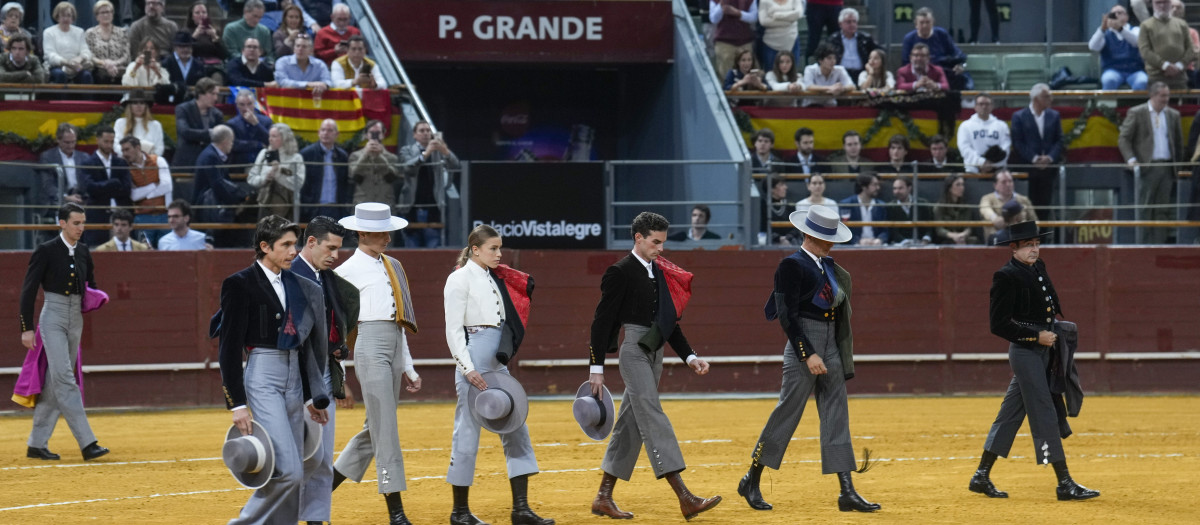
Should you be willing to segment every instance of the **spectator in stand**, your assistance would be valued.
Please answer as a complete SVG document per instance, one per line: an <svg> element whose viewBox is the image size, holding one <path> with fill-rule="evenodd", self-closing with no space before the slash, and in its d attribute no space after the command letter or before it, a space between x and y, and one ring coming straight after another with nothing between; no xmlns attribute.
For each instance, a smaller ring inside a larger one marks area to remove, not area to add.
<svg viewBox="0 0 1200 525"><path fill-rule="evenodd" d="M734 67L736 58L741 50L752 50L756 39L755 25L758 20L758 0L709 0L709 20L714 26L714 47L716 71L726 71Z"/></svg>
<svg viewBox="0 0 1200 525"><path fill-rule="evenodd" d="M754 150L751 156L753 173L776 173L780 171L780 167L775 165L781 161L773 152L775 141L775 136L772 130L765 128L755 131L753 144Z"/></svg>
<svg viewBox="0 0 1200 525"><path fill-rule="evenodd" d="M257 110L254 92L247 90L239 90L234 103L239 114L228 121L227 125L235 132L235 145L231 153L232 164L250 164L255 162L261 152L267 145L269 141L269 133L274 123L268 116Z"/></svg>
<svg viewBox="0 0 1200 525"><path fill-rule="evenodd" d="M334 0L294 0L319 24L323 26L328 24L331 20ZM337 0L340 4L343 0Z"/></svg>
<svg viewBox="0 0 1200 525"><path fill-rule="evenodd" d="M164 137L161 123L154 119L150 107L151 102L147 92L138 90L131 92L128 98L124 101L125 107L124 115L115 122L114 127L116 134L115 140L122 144L125 137L131 136L138 139L139 147L144 148L146 152L161 156L164 150Z"/></svg>
<svg viewBox="0 0 1200 525"><path fill-rule="evenodd" d="M441 207L445 204L446 189L451 185L449 169L457 170L460 166L457 156L449 149L440 132L435 135L428 122L418 121L413 128L414 143L404 146L400 151L401 161L406 171L406 177L397 208L412 223L442 223ZM440 230L430 228L416 229L410 227L405 230L405 246L433 248L440 245Z"/></svg>
<svg viewBox="0 0 1200 525"><path fill-rule="evenodd" d="M1011 124L1012 144L1012 158L1016 164L1029 166L1021 168L1028 170L1028 192L1033 205L1043 210L1043 219L1049 220L1054 217L1050 211L1059 170L1055 166L1063 161L1064 146L1062 136L1062 125L1059 113L1050 107L1052 102L1051 90L1047 84L1039 83L1030 90L1030 105L1018 111L1013 115Z"/></svg>
<svg viewBox="0 0 1200 525"><path fill-rule="evenodd" d="M758 6L758 22L764 29L761 37L760 48L760 58L762 64L774 64L776 55L781 52L788 51L795 57L802 56L798 34L797 21L804 16L804 0L761 0Z"/></svg>
<svg viewBox="0 0 1200 525"><path fill-rule="evenodd" d="M207 240L207 236L202 232L190 229L191 208L187 201L179 198L169 203L167 215L171 231L159 239L157 245L158 250L165 251L213 250L213 246Z"/></svg>
<svg viewBox="0 0 1200 525"><path fill-rule="evenodd" d="M1194 58L1200 57L1200 33L1196 29L1189 26L1189 40ZM1180 0L1171 0L1171 9L1172 17L1187 21L1186 15L1185 4ZM1186 71L1188 78L1188 84L1191 89L1197 86L1197 76L1196 61L1194 60L1186 65Z"/></svg>
<svg viewBox="0 0 1200 525"><path fill-rule="evenodd" d="M970 29L970 34L969 43L974 44L979 42L978 38L981 21L981 7L985 8L988 15L990 27L990 33L993 43L1000 44L999 26L1000 22L998 8L996 0L982 0L987 5L981 6L981 0L971 0L970 5L970 15L969 19Z"/></svg>
<svg viewBox="0 0 1200 525"><path fill-rule="evenodd" d="M837 64L838 56L833 47L827 44L820 44L814 55L818 62L806 66L801 82L806 92L813 93L821 93L836 96L855 90L854 81L843 67ZM812 105L837 106L836 98L831 97L823 99L803 99L801 106L806 107Z"/></svg>
<svg viewBox="0 0 1200 525"><path fill-rule="evenodd" d="M838 202L834 199L823 195L826 188L826 184L824 175L818 173L814 173L808 177L806 184L806 188L809 192L809 196L797 202L794 210L804 212L806 215L809 208L814 205L826 206L838 212Z"/></svg>
<svg viewBox="0 0 1200 525"><path fill-rule="evenodd" d="M849 130L843 134L843 147L842 151L830 157L831 168L830 173L843 174L853 173L856 174L860 173L861 150L862 146L860 133L854 130Z"/></svg>
<svg viewBox="0 0 1200 525"><path fill-rule="evenodd" d="M193 199L198 205L219 206L221 208L209 209L201 215L204 222L232 223L235 218L235 209L240 205L253 203L253 194L231 180L228 165L235 138L232 130L226 125L217 125L212 130L212 141L196 158L195 181ZM244 247L247 239L245 232L234 230L216 230L213 235L214 245L222 248L237 247Z"/></svg>
<svg viewBox="0 0 1200 525"><path fill-rule="evenodd" d="M278 83L274 79L274 68L269 64L261 60L261 44L256 38L247 38L243 45L241 56L230 59L226 66L230 86L253 87L277 87Z"/></svg>
<svg viewBox="0 0 1200 525"><path fill-rule="evenodd" d="M284 26L289 7L295 7L301 17L301 22L300 27L307 31L311 36L316 34L322 27L316 20L307 14L303 5L292 0L281 0L276 9L269 10L264 14L263 23L270 28L277 29ZM285 54L292 54L291 45L289 44ZM276 55L276 59L284 55Z"/></svg>
<svg viewBox="0 0 1200 525"><path fill-rule="evenodd" d="M155 41L148 39L143 45L143 49L137 54L135 59L127 65L125 74L122 78L122 85L134 87L150 87L170 84L170 73L162 66L157 58L159 54ZM163 60L171 60L174 58L164 58Z"/></svg>
<svg viewBox="0 0 1200 525"><path fill-rule="evenodd" d="M114 149L115 132L111 127L101 126L96 133L96 152L85 160L79 172L79 185L89 207L85 216L94 223L109 223L111 215L111 209L118 206L125 207L132 205L131 194L132 186L127 164ZM90 245L97 245L107 240L108 233L100 230L91 230L84 233L85 240Z"/></svg>
<svg viewBox="0 0 1200 525"><path fill-rule="evenodd" d="M292 54L295 42L295 37L300 34L306 32L303 21L301 9L294 5L284 8L281 23L278 28L273 34L273 42L275 57L278 59Z"/></svg>
<svg viewBox="0 0 1200 525"><path fill-rule="evenodd" d="M881 49L869 34L858 31L859 14L855 8L845 8L840 13L838 19L840 30L832 35L828 40L828 44L833 48L839 58L838 64L844 68L852 79L857 79L864 70L871 52Z"/></svg>
<svg viewBox="0 0 1200 525"><path fill-rule="evenodd" d="M1154 17L1142 21L1138 38L1138 49L1143 60L1149 82L1164 82L1171 89L1183 90L1187 88L1186 66L1196 60L1196 54L1193 49L1187 23L1181 19L1171 17L1170 0L1153 0Z"/></svg>
<svg viewBox="0 0 1200 525"><path fill-rule="evenodd" d="M909 63L899 69L896 76L896 86L898 90L909 92L938 91L946 91L951 88L944 72L939 66L930 63L930 51L928 45L919 42L913 46L909 55Z"/></svg>
<svg viewBox="0 0 1200 525"><path fill-rule="evenodd" d="M338 58L331 64L331 79L335 88L386 89L387 84L375 62L366 57L366 40L360 35L354 35L348 40L349 50L346 55Z"/></svg>
<svg viewBox="0 0 1200 525"><path fill-rule="evenodd" d="M838 17L844 5L843 0L807 0L805 7L805 16L807 24L808 36L806 51L806 56L812 56L819 43L826 39L826 35L832 35L838 33Z"/></svg>
<svg viewBox="0 0 1200 525"><path fill-rule="evenodd" d="M993 178L994 192L986 194L981 198L979 206L979 213L983 220L990 222L992 226L984 228L984 239L990 238L999 230L1009 225L1019 222L1038 220L1038 216L1032 203L1026 196L1016 193L1014 179L1008 169L999 169ZM1019 209L1014 208L1009 201L1016 201L1019 205ZM1006 214L1005 210L1006 204L1011 211Z"/></svg>
<svg viewBox="0 0 1200 525"><path fill-rule="evenodd" d="M753 52L749 50L743 50L738 53L735 67L727 72L723 86L724 91L768 91L768 86L763 81L762 71L755 66Z"/></svg>
<svg viewBox="0 0 1200 525"><path fill-rule="evenodd" d="M130 236L135 215L126 209L117 209L111 215L111 238L107 241L92 250L97 252L108 251L128 252L137 251L145 251L150 249L150 245L133 239Z"/></svg>
<svg viewBox="0 0 1200 525"><path fill-rule="evenodd" d="M774 179L769 198L769 205L765 211L767 233L770 245L789 246L799 244L800 234L793 226L775 227L770 223L781 222L788 222L792 207L788 200L788 185L785 179Z"/></svg>
<svg viewBox="0 0 1200 525"><path fill-rule="evenodd" d="M892 73L888 70L886 60L886 52L881 49L874 49L870 54L863 70L857 77L859 90L872 94L889 94L896 86L896 82Z"/></svg>
<svg viewBox="0 0 1200 525"><path fill-rule="evenodd" d="M315 55L324 62L328 64L347 53L349 48L349 39L354 36L361 35L359 29L350 25L351 17L349 6L345 4L337 4L332 7L331 23L317 32L314 38Z"/></svg>
<svg viewBox="0 0 1200 525"><path fill-rule="evenodd" d="M887 210L883 203L876 198L880 188L879 177L873 173L859 174L855 184L855 194L838 202L843 221L852 222L860 221L873 222L887 221ZM878 226L850 227L852 236L849 245L876 246L888 243L889 237L889 229Z"/></svg>
<svg viewBox="0 0 1200 525"><path fill-rule="evenodd" d="M367 141L363 148L349 155L349 178L355 184L352 203L356 205L365 202L395 202L396 193L394 183L401 178L402 170L397 156L387 151L383 145L384 127L382 122L373 120L367 124L366 131Z"/></svg>
<svg viewBox="0 0 1200 525"><path fill-rule="evenodd" d="M76 149L78 133L77 128L65 122L58 125L56 132L57 146L40 154L39 163L49 167L40 169L42 203L47 207L45 211L47 216L53 216L60 206L69 202L80 205L84 204L84 197L80 186L77 167L82 166L88 155Z"/></svg>
<svg viewBox="0 0 1200 525"><path fill-rule="evenodd" d="M720 236L706 228L711 218L711 210L707 205L699 204L693 207L690 214L690 227L686 230L680 231L668 236L668 240L679 242L707 240L719 240Z"/></svg>
<svg viewBox="0 0 1200 525"><path fill-rule="evenodd" d="M916 29L908 33L903 40L902 58L907 65L914 46L919 43L925 43L929 49L931 63L940 67L946 75L951 88L958 90L969 90L973 88L973 83L965 70L965 64L968 57L955 44L950 34L945 29L933 26L935 22L932 10L926 7L919 8L914 18Z"/></svg>
<svg viewBox="0 0 1200 525"><path fill-rule="evenodd" d="M168 49L169 51L174 36L179 30L175 22L163 16L164 10L164 0L144 0L144 8L145 16L131 24L129 31L130 48L131 57L139 54L145 47L145 42L149 40L153 41L156 49L161 55L155 57L156 63Z"/></svg>
<svg viewBox="0 0 1200 525"><path fill-rule="evenodd" d="M965 171L972 173L990 173L1005 166L1011 147L1010 133L1007 123L992 115L993 101L987 93L981 93L975 97L975 114L959 126L957 133L957 144L965 165ZM1003 151L1003 156L998 155L997 151Z"/></svg>
<svg viewBox="0 0 1200 525"><path fill-rule="evenodd" d="M11 38L18 35L24 35L31 43L34 37L21 26L25 13L22 4L17 2L6 2L0 9L0 41L6 46Z"/></svg>
<svg viewBox="0 0 1200 525"><path fill-rule="evenodd" d="M1183 158L1182 130L1179 111L1169 107L1170 88L1162 82L1153 82L1149 87L1149 101L1129 109L1121 125L1118 140L1120 151L1130 167L1140 166L1141 186L1137 198L1140 205L1166 205L1171 203L1171 194L1177 168L1171 164ZM1167 241L1167 228L1144 228L1145 238L1138 241L1161 245ZM1146 218L1154 220L1170 220L1175 212L1172 208L1149 208Z"/></svg>
<svg viewBox="0 0 1200 525"><path fill-rule="evenodd" d="M218 98L218 87L213 80L205 78L198 81L195 88L196 98L175 106L177 135L176 149L172 163L178 170L193 171L199 154L213 141L214 127L223 123L224 119L220 111L214 107ZM192 196L195 203L199 201Z"/></svg>
<svg viewBox="0 0 1200 525"><path fill-rule="evenodd" d="M913 192L913 177L909 175L900 175L892 182L892 194L894 198L887 212L888 220L893 222L914 221L934 221L933 208L927 200L917 197ZM913 244L925 245L933 242L932 231L929 227L918 227L915 240L913 236L913 227L898 226L890 229L889 236L891 242L898 245Z"/></svg>
<svg viewBox="0 0 1200 525"><path fill-rule="evenodd" d="M911 174L913 170L912 165L907 162L907 158L910 147L910 143L907 136L900 134L895 134L889 138L888 145L888 164L879 167L880 173L899 174Z"/></svg>
<svg viewBox="0 0 1200 525"><path fill-rule="evenodd" d="M944 136L940 135L935 135L930 138L929 144L930 160L920 164L919 168L922 173L947 173L953 171L953 167L946 165L949 161L949 146Z"/></svg>
<svg viewBox="0 0 1200 525"><path fill-rule="evenodd" d="M1089 41L1088 46L1091 51L1100 53L1102 74L1101 78L1102 90L1117 90L1124 84L1135 90L1144 90L1148 82L1148 77L1138 47L1140 28L1129 24L1129 17L1125 7L1115 4L1103 19L1101 24Z"/></svg>
<svg viewBox="0 0 1200 525"><path fill-rule="evenodd" d="M804 91L804 87L795 68L794 58L790 52L786 51L776 54L772 69L766 76L766 83L772 91L778 92L797 93ZM792 98L779 98L764 101L766 105L779 106L796 106L796 100Z"/></svg>
<svg viewBox="0 0 1200 525"><path fill-rule="evenodd" d="M168 222L166 203L172 202L173 180L168 163L160 156L153 153L147 153L141 141L135 136L126 136L119 141L123 159L128 163L132 187L130 197L136 207L134 212L140 224L164 224ZM164 230L151 230L144 233L152 246L162 234Z"/></svg>
<svg viewBox="0 0 1200 525"><path fill-rule="evenodd" d="M306 175L304 159L300 154L293 131L287 124L278 123L271 126L268 137L268 146L259 152L248 174L247 183L258 191L259 219L269 215L291 216L295 198L304 183Z"/></svg>
<svg viewBox="0 0 1200 525"><path fill-rule="evenodd" d="M349 154L337 144L338 132L337 122L329 118L322 122L318 132L318 142L305 147L300 153L306 163L307 176L301 192L301 203L307 206L303 211L303 216L309 218L322 215L331 217L344 216L345 209L335 206L351 202L352 196L348 173Z"/></svg>
<svg viewBox="0 0 1200 525"><path fill-rule="evenodd" d="M801 127L794 133L794 140L796 145L797 151L796 155L790 161L798 165L800 172L805 174L822 173L825 171L824 160L819 157L814 153L815 147L815 135L812 129L805 127Z"/></svg>
<svg viewBox="0 0 1200 525"><path fill-rule="evenodd" d="M325 63L312 56L313 45L307 35L298 35L295 41L294 54L280 59L275 63L275 80L280 87L310 89L314 92L314 96L318 96L330 87L332 81L329 70Z"/></svg>
<svg viewBox="0 0 1200 525"><path fill-rule="evenodd" d="M197 0L192 7L186 24L193 41L193 56L200 64L203 76L213 77L221 85L225 84L225 78L224 63L230 54L223 43L220 28L213 24L208 12L205 0Z"/></svg>
<svg viewBox="0 0 1200 525"><path fill-rule="evenodd" d="M954 174L946 177L943 187L942 196L934 210L934 220L946 222L962 222L979 220L973 209L965 201L965 180L962 175ZM977 230L968 226L942 226L935 229L935 241L939 244L971 245L980 244L980 237Z"/></svg>
<svg viewBox="0 0 1200 525"><path fill-rule="evenodd" d="M174 51L173 55L165 59L162 64L168 73L170 83L175 85L175 91L178 99L182 99L188 88L195 85L201 78L205 78L204 67L193 55L194 47L194 41L191 34L185 31L177 33L173 42Z"/></svg>
<svg viewBox="0 0 1200 525"><path fill-rule="evenodd" d="M274 62L273 48L265 46L265 43L272 42L271 31L264 25L260 24L265 9L262 0L246 0L241 19L227 24L224 30L223 41L229 56L233 58L239 57L243 44L247 38L254 38L264 47L261 51L267 62Z"/></svg>
<svg viewBox="0 0 1200 525"><path fill-rule="evenodd" d="M46 82L46 72L38 58L30 54L31 41L27 36L17 34L7 39L7 47L8 53L0 56L0 83L25 83L38 84Z"/></svg>
<svg viewBox="0 0 1200 525"><path fill-rule="evenodd" d="M72 24L78 15L72 3L64 1L58 3L53 10L53 15L56 25L48 27L43 31L42 44L52 83L62 84L68 82L82 84L93 84L92 69L93 65L91 52L87 45L83 29Z"/></svg>
<svg viewBox="0 0 1200 525"><path fill-rule="evenodd" d="M123 72L130 61L130 51L128 35L125 28L113 25L114 11L113 4L107 0L100 0L93 6L93 12L99 24L86 30L84 38L92 56L94 67L94 77L97 84L120 84Z"/></svg>

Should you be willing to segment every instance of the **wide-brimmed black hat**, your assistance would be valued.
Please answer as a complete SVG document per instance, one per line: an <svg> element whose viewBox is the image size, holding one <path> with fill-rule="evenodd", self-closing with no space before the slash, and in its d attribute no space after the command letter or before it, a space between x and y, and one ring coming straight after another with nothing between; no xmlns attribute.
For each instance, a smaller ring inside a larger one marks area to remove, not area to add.
<svg viewBox="0 0 1200 525"><path fill-rule="evenodd" d="M1015 242L1037 238L1044 238L1052 235L1051 231L1040 232L1038 227L1036 221L1026 221L1011 225L997 234L993 245L1004 245Z"/></svg>
<svg viewBox="0 0 1200 525"><path fill-rule="evenodd" d="M469 387L467 402L471 417L484 429L499 434L506 434L516 431L524 424L528 415L528 400L522 385L509 374L500 372L485 372L480 375L489 387L485 390L481 391L473 386Z"/></svg>
<svg viewBox="0 0 1200 525"><path fill-rule="evenodd" d="M993 164L996 164L1004 160L1008 155L1004 149L997 145L991 145L984 153L982 157Z"/></svg>
<svg viewBox="0 0 1200 525"><path fill-rule="evenodd" d="M136 90L130 91L121 102L127 105L133 103L144 103L148 105L153 105L153 100L150 92L138 89L140 90Z"/></svg>
<svg viewBox="0 0 1200 525"><path fill-rule="evenodd" d="M195 41L191 33L184 31L179 31L174 36L172 42L172 46L185 46L190 47L194 45Z"/></svg>
<svg viewBox="0 0 1200 525"><path fill-rule="evenodd" d="M586 435L595 440L600 441L606 439L611 432L615 422L616 416L613 398L610 392L606 386L602 386L600 396L593 396L590 382L584 382L578 390L572 407L574 417Z"/></svg>

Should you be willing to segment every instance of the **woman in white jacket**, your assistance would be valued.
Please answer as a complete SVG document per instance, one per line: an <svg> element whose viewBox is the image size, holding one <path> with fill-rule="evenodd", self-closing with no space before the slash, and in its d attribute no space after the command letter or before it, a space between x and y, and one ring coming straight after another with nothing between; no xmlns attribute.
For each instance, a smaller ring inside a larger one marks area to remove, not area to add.
<svg viewBox="0 0 1200 525"><path fill-rule="evenodd" d="M764 65L774 64L775 57L779 52L790 51L794 57L802 57L798 35L798 20L804 16L805 0L760 0L758 12L759 22L765 29L762 38L760 63Z"/></svg>
<svg viewBox="0 0 1200 525"><path fill-rule="evenodd" d="M273 214L290 217L296 194L303 185L305 178L305 165L303 157L299 154L297 145L293 132L287 124L277 123L270 128L268 135L268 147L260 151L254 164L248 172L247 184L259 189L257 202L260 206L260 217Z"/></svg>
<svg viewBox="0 0 1200 525"><path fill-rule="evenodd" d="M447 279L444 291L445 326L448 347L456 363L455 384L457 395L450 465L445 479L452 486L453 500L451 523L479 523L469 509L469 488L473 484L481 427L472 416L467 401L470 388L485 390L489 387L481 372L509 375L508 367L497 359L502 337L510 337L512 332L505 329L506 323L520 323L519 319L506 319L506 312L515 311L503 281L494 273L500 265L502 240L498 232L485 224L474 228L468 236L468 245L462 251L457 261L458 267ZM513 497L512 523L535 525L553 524L555 520L543 519L529 508L527 500L528 477L539 471L527 426L522 422L515 430L500 435Z"/></svg>

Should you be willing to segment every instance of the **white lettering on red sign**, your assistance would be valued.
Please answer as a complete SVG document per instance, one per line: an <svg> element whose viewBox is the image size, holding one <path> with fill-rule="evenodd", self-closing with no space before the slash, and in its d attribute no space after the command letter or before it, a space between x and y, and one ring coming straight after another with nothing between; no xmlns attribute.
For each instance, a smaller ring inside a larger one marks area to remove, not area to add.
<svg viewBox="0 0 1200 525"><path fill-rule="evenodd" d="M586 17L582 18L569 16L559 17L520 17L481 15L473 20L472 31L476 39L483 40L584 40L597 41L602 40L602 17ZM462 32L454 30L458 27L458 20L453 15L440 15L438 19L438 39L456 38L462 39Z"/></svg>

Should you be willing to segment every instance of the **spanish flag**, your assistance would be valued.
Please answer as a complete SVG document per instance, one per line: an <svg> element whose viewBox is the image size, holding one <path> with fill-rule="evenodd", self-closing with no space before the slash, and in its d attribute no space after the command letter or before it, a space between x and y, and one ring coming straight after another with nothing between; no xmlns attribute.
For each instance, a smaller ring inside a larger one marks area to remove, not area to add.
<svg viewBox="0 0 1200 525"><path fill-rule="evenodd" d="M330 89L317 96L311 90L286 88L262 88L257 90L258 100L263 110L274 122L287 124L294 130L316 132L325 119L332 119L336 121L340 131L356 131L365 127L363 104L358 92L352 89Z"/></svg>

